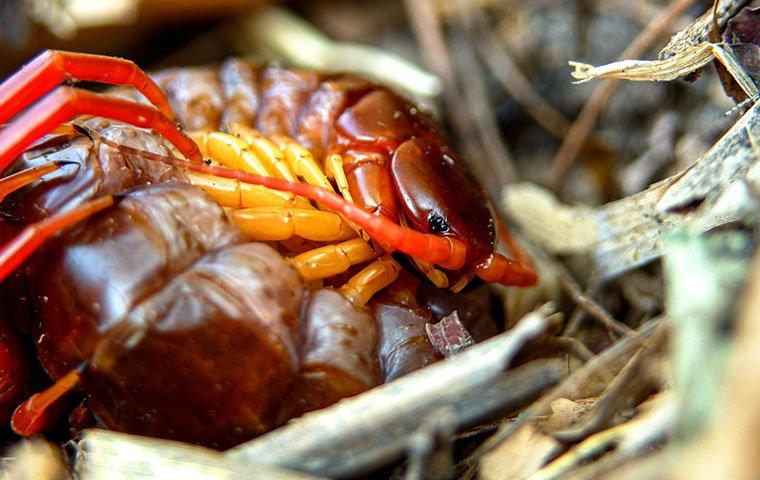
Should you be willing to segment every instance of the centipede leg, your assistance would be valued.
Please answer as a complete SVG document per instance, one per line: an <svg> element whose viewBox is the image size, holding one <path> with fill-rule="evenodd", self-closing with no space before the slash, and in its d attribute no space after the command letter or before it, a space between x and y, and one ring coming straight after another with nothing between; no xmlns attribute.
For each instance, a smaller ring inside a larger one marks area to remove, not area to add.
<svg viewBox="0 0 760 480"><path fill-rule="evenodd" d="M281 241L297 236L310 240L319 241L341 241L356 237L354 230L335 212L310 209L300 209L280 207L258 207L245 209L233 210L229 215L250 241Z"/></svg>
<svg viewBox="0 0 760 480"><path fill-rule="evenodd" d="M79 115L92 115L125 122L141 128L151 128L168 140L185 156L190 160L200 162L202 157L197 146L192 140L179 130L177 126L155 107L144 105L105 95L101 95L68 87L59 87L38 103L19 116L14 123L0 132L0 171L4 170L33 142L59 125Z"/></svg>
<svg viewBox="0 0 760 480"><path fill-rule="evenodd" d="M8 195L21 188L34 182L66 165L76 164L75 162L57 161L52 162L32 167L0 179L0 202L4 200Z"/></svg>
<svg viewBox="0 0 760 480"><path fill-rule="evenodd" d="M265 159L271 167L276 177L291 181L297 181L296 175L288 161L286 161L286 154L282 145L278 146L255 129L236 122L232 122L227 126L231 135L250 145L257 155L261 158Z"/></svg>
<svg viewBox="0 0 760 480"><path fill-rule="evenodd" d="M351 278L347 283L340 287L339 291L356 306L364 306L379 291L391 284L398 277L401 267L389 254L384 256L373 262Z"/></svg>
<svg viewBox="0 0 760 480"><path fill-rule="evenodd" d="M476 267L476 275L487 282L497 282L509 286L529 286L534 285L537 281L537 275L533 266L524 260L507 258L502 255L497 253L492 253L486 260Z"/></svg>
<svg viewBox="0 0 760 480"><path fill-rule="evenodd" d="M262 138L255 144L248 143L253 134L247 131L244 136L246 140L221 132L202 132L191 135L204 155L226 167L267 177L279 178L289 181L296 181L296 177L290 171L282 158L282 154L272 142ZM300 197L295 197L292 202L292 207L307 209L314 209L310 202ZM254 205L249 202L244 206L275 206L269 199L264 202ZM241 187L241 193L246 193L250 188ZM222 205L227 206L236 207L226 204ZM213 196L213 192L208 192Z"/></svg>
<svg viewBox="0 0 760 480"><path fill-rule="evenodd" d="M376 253L359 237L339 244L329 245L305 252L290 259L301 275L306 281L310 281L325 278L345 272L353 265L365 262L375 257Z"/></svg>
<svg viewBox="0 0 760 480"><path fill-rule="evenodd" d="M231 135L220 132L202 132L191 135L193 139L199 147L203 155L217 161L226 167L265 176L273 176L273 172L271 166L257 156L251 145Z"/></svg>
<svg viewBox="0 0 760 480"><path fill-rule="evenodd" d="M68 80L80 80L98 82L116 85L130 85L139 91L169 119L174 120L174 114L166 97L158 85L144 72L131 61L114 57L62 51L46 50L0 85L0 124L4 123L61 83Z"/></svg>
<svg viewBox="0 0 760 480"><path fill-rule="evenodd" d="M4 280L14 271L51 236L86 218L113 205L116 200L113 196L104 196L92 201L85 203L78 207L27 226L8 243L0 248L0 281Z"/></svg>
<svg viewBox="0 0 760 480"><path fill-rule="evenodd" d="M80 382L80 371L72 370L47 389L32 396L20 405L14 412L11 419L11 427L17 435L28 436L40 433L50 428L57 420L66 404L65 401L69 392Z"/></svg>
<svg viewBox="0 0 760 480"><path fill-rule="evenodd" d="M187 170L186 174L191 184L201 188L223 207L234 209L241 209L257 207L278 207L308 209L314 209L308 200L288 192L273 190L260 185L245 183L232 179L203 174Z"/></svg>
<svg viewBox="0 0 760 480"><path fill-rule="evenodd" d="M293 193L323 204L328 208L344 216L369 233L372 238L378 239L392 249L417 257L424 261L436 264L446 269L457 270L464 266L468 249L463 242L455 238L418 232L406 227L400 226L384 216L372 214L359 206L349 202L332 192L322 188L302 183L295 183L276 178L263 176L202 163L188 162L181 159L153 154L142 153L144 158L165 164L223 178L234 179L247 184L260 185L271 189ZM113 144L106 139L100 138L105 144Z"/></svg>
<svg viewBox="0 0 760 480"><path fill-rule="evenodd" d="M537 282L538 278L535 268L530 259L516 241L509 230L505 227L503 221L499 219L498 224L500 237L507 247L509 251L514 258L511 259L497 253L491 254L486 260L476 267L476 274L482 279L488 282L498 282L505 285L516 286L529 286L533 285Z"/></svg>
<svg viewBox="0 0 760 480"><path fill-rule="evenodd" d="M342 156L336 153L328 155L328 156L325 162L325 171L335 181L338 191L348 203L355 203L351 194L343 164L344 164ZM347 219L362 238L366 241L372 240L368 234L349 219Z"/></svg>

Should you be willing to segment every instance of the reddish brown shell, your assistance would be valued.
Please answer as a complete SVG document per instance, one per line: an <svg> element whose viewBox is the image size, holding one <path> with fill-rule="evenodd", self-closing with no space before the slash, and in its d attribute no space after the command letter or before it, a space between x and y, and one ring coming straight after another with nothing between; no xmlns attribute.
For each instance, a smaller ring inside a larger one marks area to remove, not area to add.
<svg viewBox="0 0 760 480"><path fill-rule="evenodd" d="M26 224L106 194L127 194L119 205L66 232L50 243L22 270L31 295L18 295L21 310L32 310L40 360L53 379L89 360L81 385L99 422L108 428L194 442L218 448L231 446L276 426L288 418L363 391L381 382L378 342L386 381L440 358L420 337L429 316L424 298L415 307L382 300L370 310L356 308L332 289L307 293L295 272L276 250L260 244L247 244L219 207L205 193L188 185L184 174L80 135L63 144L34 152L17 165L21 168L55 160L74 162L16 198L19 207L12 212ZM471 247L464 276L493 248L494 232L488 204L476 183L434 124L407 101L386 89L352 76L329 76L277 68L265 68L232 59L220 68L175 69L156 75L186 127L219 129L231 120L248 124L268 135L286 134L305 144L320 158L336 150L345 155L355 197L391 216L404 215L404 221L421 230L448 228L438 232L464 238ZM87 125L115 143L161 154L172 154L171 146L148 132L90 119Z"/></svg>

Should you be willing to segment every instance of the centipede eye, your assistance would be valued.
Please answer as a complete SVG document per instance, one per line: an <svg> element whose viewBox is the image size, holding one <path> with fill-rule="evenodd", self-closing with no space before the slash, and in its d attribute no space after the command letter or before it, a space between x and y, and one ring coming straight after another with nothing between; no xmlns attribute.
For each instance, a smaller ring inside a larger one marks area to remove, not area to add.
<svg viewBox="0 0 760 480"><path fill-rule="evenodd" d="M430 212L427 219L429 224L430 232L433 233L443 233L448 231L449 225L447 221L439 214L435 212Z"/></svg>

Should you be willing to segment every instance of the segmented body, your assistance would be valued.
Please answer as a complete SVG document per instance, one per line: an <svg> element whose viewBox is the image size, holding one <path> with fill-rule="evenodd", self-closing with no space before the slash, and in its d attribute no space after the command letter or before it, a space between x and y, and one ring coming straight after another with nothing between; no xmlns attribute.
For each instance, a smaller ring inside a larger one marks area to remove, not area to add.
<svg viewBox="0 0 760 480"><path fill-rule="evenodd" d="M188 441L223 449L270 429L291 417L361 391L441 358L424 337L424 323L433 319L424 299L411 290L412 301L400 302L382 296L366 309L359 308L331 289L311 290L278 251L262 244L248 243L222 209L199 189L189 186L187 173L155 163L82 134L27 156L20 168L57 160L73 162L16 197L18 208L11 212L27 224L103 195L128 193L119 205L71 229L52 242L18 273L30 291L16 295L31 313L40 361L53 379L86 362L81 384L100 423L108 428ZM358 181L390 188L379 169L392 153L390 144L350 139L336 125L345 114L357 125L365 116L350 109L371 92L387 92L355 78L325 80L316 74L277 69L261 70L233 60L220 69L178 70L156 75L183 122L190 129L218 129L233 121L258 128L263 134L293 136L322 158L333 148L351 160L346 170L356 172L352 191L361 194ZM148 132L90 119L83 125L116 144L161 154L172 154L170 144ZM486 201L474 203L489 219L479 226L493 242L493 226ZM384 205L382 194L375 205L380 213L398 216L397 205ZM404 126L390 125L386 139ZM413 127L429 133L427 123Z"/></svg>
<svg viewBox="0 0 760 480"><path fill-rule="evenodd" d="M409 226L420 232L428 232L465 241L468 246L464 266L456 271L438 275L440 286L461 289L472 279L476 272L492 262L496 238L496 228L492 207L482 188L437 125L411 102L388 89L352 75L326 75L313 72L261 66L233 58L220 66L169 70L155 75L157 83L167 92L179 120L189 130L228 130L235 124L253 127L269 138L290 137L309 149L327 171L326 161L333 152L341 156L350 194L354 201L368 210ZM535 283L535 275L531 272L514 276L509 281L519 285ZM499 274L489 272L495 279L502 280ZM124 94L136 97L131 89Z"/></svg>

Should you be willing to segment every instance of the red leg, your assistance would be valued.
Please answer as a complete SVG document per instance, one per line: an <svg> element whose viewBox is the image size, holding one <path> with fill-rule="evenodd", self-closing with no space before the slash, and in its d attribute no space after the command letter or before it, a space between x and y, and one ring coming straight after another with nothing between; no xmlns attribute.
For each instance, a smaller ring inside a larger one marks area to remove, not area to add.
<svg viewBox="0 0 760 480"><path fill-rule="evenodd" d="M76 164L75 162L55 161L24 170L0 179L0 203L11 193L33 182L67 164Z"/></svg>
<svg viewBox="0 0 760 480"><path fill-rule="evenodd" d="M174 114L167 99L158 85L144 72L132 62L124 59L98 55L49 50L41 54L0 85L0 124L3 124L61 83L67 80L80 80L98 82L116 85L130 85L139 91L169 119L174 119Z"/></svg>
<svg viewBox="0 0 760 480"><path fill-rule="evenodd" d="M58 232L114 204L116 200L111 196L105 196L86 203L74 209L67 211L25 227L16 237L0 249L0 281L4 280L13 272L48 238Z"/></svg>
<svg viewBox="0 0 760 480"><path fill-rule="evenodd" d="M66 87L59 87L40 102L21 114L15 122L0 132L0 173L12 162L33 142L59 125L79 115L91 115L124 122L143 128L151 128L168 140L184 155L190 160L201 161L202 157L196 144L177 128L175 124L153 106L144 105L105 95L101 95L82 90Z"/></svg>
<svg viewBox="0 0 760 480"><path fill-rule="evenodd" d="M381 243L404 253L438 265L444 268L454 270L462 268L465 264L467 248L464 243L454 238L423 233L401 226L381 215L375 215L348 201L327 189L303 183L295 183L272 177L267 177L217 166L213 166L200 162L188 162L181 159L163 156L141 151L125 146L116 144L100 136L101 141L113 147L126 152L131 152L165 164L225 178L235 179L244 183L260 185L276 190L290 192L320 203L333 210L344 215Z"/></svg>
<svg viewBox="0 0 760 480"><path fill-rule="evenodd" d="M80 382L80 371L72 370L47 389L30 397L15 410L11 419L11 428L18 434L24 436L31 436L42 432L50 428L56 422L65 404L66 395Z"/></svg>

